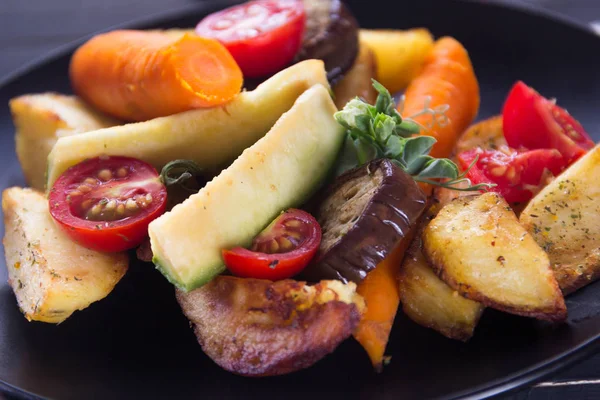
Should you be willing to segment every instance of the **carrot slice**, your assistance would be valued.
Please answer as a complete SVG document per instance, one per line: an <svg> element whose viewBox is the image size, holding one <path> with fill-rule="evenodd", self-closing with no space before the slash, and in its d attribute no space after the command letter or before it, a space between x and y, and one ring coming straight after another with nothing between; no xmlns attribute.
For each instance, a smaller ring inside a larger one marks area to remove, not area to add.
<svg viewBox="0 0 600 400"><path fill-rule="evenodd" d="M431 100L430 104L432 108L446 104L449 108L446 113L448 123L445 127L436 126L423 134L435 137L437 141L430 154L434 157L448 157L462 132L468 127L477 114L480 102L479 87L468 53L461 43L450 37L444 37L435 42L433 50L427 58L421 74L414 79L406 89L403 115L413 115L422 110L427 97ZM422 115L414 119L424 125L429 124L431 116Z"/></svg>
<svg viewBox="0 0 600 400"><path fill-rule="evenodd" d="M356 330L353 335L367 352L375 369L381 371L384 360L384 354L397 310L399 306L400 298L398 279L399 271L404 255L414 236L414 232L407 235L385 259L376 266L358 286L357 291L365 300L367 309L363 315Z"/></svg>
<svg viewBox="0 0 600 400"><path fill-rule="evenodd" d="M450 106L447 112L448 124L442 127L436 126L424 134L435 137L437 141L430 154L435 157L449 157L459 137L474 119L478 111L480 99L478 82L475 75L467 52L459 42L449 36L438 40L425 62L422 72L409 85L405 93L403 115L413 115L421 111L428 97L432 108L446 104ZM368 353L374 366L378 371L382 368L385 351L395 316L400 302L398 276L404 254L412 239L406 239L359 284L357 291L364 297L367 308L354 335ZM427 125L431 117L426 114L414 119L423 125ZM421 185L425 193L431 193L431 186Z"/></svg>
<svg viewBox="0 0 600 400"><path fill-rule="evenodd" d="M141 121L193 109L216 106L227 102L238 94L243 84L242 72L226 48L218 41L189 34L177 37L158 31L119 30L95 36L79 48L72 57L70 68L71 83L76 93L85 100L107 114L129 121Z"/></svg>

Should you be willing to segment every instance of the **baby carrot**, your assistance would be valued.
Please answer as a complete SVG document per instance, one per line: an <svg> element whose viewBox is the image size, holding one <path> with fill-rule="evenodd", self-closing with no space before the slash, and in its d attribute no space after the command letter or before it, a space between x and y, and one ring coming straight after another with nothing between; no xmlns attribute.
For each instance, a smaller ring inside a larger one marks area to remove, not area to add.
<svg viewBox="0 0 600 400"><path fill-rule="evenodd" d="M75 92L86 101L105 113L127 121L141 121L193 109L220 105L230 100L239 93L243 82L242 72L226 48L215 40L187 34L179 37L156 31L119 30L95 36L79 48L72 57L70 68L70 79Z"/></svg>
<svg viewBox="0 0 600 400"><path fill-rule="evenodd" d="M431 99L430 108L448 104L449 108L446 112L448 123L444 126L434 126L428 131L422 133L436 138L437 142L429 155L439 158L449 156L459 137L474 119L478 111L480 99L478 82L466 49L456 40L450 37L444 37L435 42L432 52L428 55L422 72L408 86L405 93L405 99L402 114L406 116L414 115L422 110L427 97ZM427 125L431 117L427 115L422 115L414 119L423 125Z"/></svg>
<svg viewBox="0 0 600 400"><path fill-rule="evenodd" d="M443 127L437 125L424 134L434 136L437 140L430 154L435 157L449 157L459 137L476 116L479 106L479 86L468 55L463 46L453 38L445 37L438 40L425 62L423 70L409 85L405 93L405 100L402 114L408 116L421 112L428 96L431 108L446 104L450 108L445 112L449 122ZM399 293L398 273L407 247L412 240L407 238L360 283L357 290L365 299L367 310L360 322L354 336L365 349L376 369L381 369L384 359L384 355L395 316L400 302ZM425 126L430 122L431 115L423 115L414 119ZM427 194L431 191L431 187L422 187Z"/></svg>
<svg viewBox="0 0 600 400"><path fill-rule="evenodd" d="M365 300L367 308L353 336L363 347L367 352L375 369L381 371L383 366L385 349L390 335L393 323L400 301L400 297L398 281L399 269L404 257L405 252L412 241L414 235L407 235L395 249L381 262L367 276L358 286L357 291Z"/></svg>

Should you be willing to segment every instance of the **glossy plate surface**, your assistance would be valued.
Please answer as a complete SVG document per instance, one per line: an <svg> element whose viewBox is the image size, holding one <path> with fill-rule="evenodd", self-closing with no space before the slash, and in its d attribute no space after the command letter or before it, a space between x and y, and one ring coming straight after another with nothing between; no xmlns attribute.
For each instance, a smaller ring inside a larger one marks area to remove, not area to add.
<svg viewBox="0 0 600 400"><path fill-rule="evenodd" d="M453 342L398 315L388 351L393 360L381 375L373 374L366 356L354 341L348 339L335 353L308 370L279 378L249 379L235 376L218 368L203 354L176 303L172 286L150 265L133 264L128 274L108 298L75 315L59 326L27 322L20 313L9 286L2 256L0 271L0 388L27 397L33 394L58 399L81 398L153 398L196 397L209 398L284 397L289 399L324 398L334 395L364 399L407 399L477 397L495 394L533 381L597 350L600 336L600 283L591 285L568 298L570 319L567 324L556 326L487 310L471 342L467 344ZM600 38L583 28L529 11L503 7L491 3L442 0L397 1L377 0L348 2L363 26L370 28L403 28L426 26L436 35L452 35L464 43L471 55L480 81L482 96L480 119L498 113L508 89L515 80L522 79L548 97L557 97L560 103L579 119L596 140L600 140L600 73ZM67 73L70 48L58 52L7 80L0 87L0 188L25 184L14 152L13 129L7 105L9 98L25 93L47 91L69 92ZM204 15L219 5L197 5L130 26L141 27L191 27Z"/></svg>

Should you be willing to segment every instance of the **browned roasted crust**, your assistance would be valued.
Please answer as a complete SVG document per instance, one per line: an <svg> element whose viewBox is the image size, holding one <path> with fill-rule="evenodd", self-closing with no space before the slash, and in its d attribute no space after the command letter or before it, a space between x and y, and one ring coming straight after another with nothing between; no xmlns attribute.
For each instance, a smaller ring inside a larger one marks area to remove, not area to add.
<svg viewBox="0 0 600 400"><path fill-rule="evenodd" d="M359 168L349 171L338 178L326 194L317 211L316 216L323 230L323 240L315 261L303 271L302 278L311 281L318 281L322 279L333 279L358 283L386 257L416 226L426 206L426 196L411 177L387 159L379 159ZM331 240L332 232L335 232L335 241Z"/></svg>
<svg viewBox="0 0 600 400"><path fill-rule="evenodd" d="M473 287L458 280L455 275L448 272L445 264L448 260L446 253L448 248L459 244L447 242L442 246L431 245L423 247L423 253L436 274L451 287L456 290L465 298L479 302L485 306L509 313L555 322L561 322L567 319L567 309L557 281L551 273L544 277L553 295L552 301L542 305L542 300L538 298L538 304L525 304L513 305L510 300L504 302L500 302ZM437 229L433 222L424 229L422 242L427 243L431 233ZM460 203L466 206L479 196L467 196L455 199L452 203ZM501 197L492 193L488 194L502 206L497 209L504 211L507 205ZM528 234L524 234L522 238L530 245L534 242ZM477 248L484 247L475 240L472 247ZM491 246L497 248L504 245L492 242ZM517 250L514 248L507 248L505 254ZM469 243L464 243L460 245L469 247ZM501 242L503 238L498 238L497 243ZM462 259L460 263L469 261ZM495 230L500 228L495 224Z"/></svg>
<svg viewBox="0 0 600 400"><path fill-rule="evenodd" d="M600 249L593 249L583 261L567 264L568 263L558 264L553 267L554 273L561 289L565 295L572 293L599 279L600 279Z"/></svg>
<svg viewBox="0 0 600 400"><path fill-rule="evenodd" d="M219 276L206 285L189 293L177 291L177 299L184 313L190 320L199 343L207 355L221 367L234 373L246 376L269 376L285 374L308 367L333 351L344 339L348 338L359 323L363 302L354 292L355 286L345 286L338 282L322 282L309 289L305 283L289 280L274 282L225 276Z"/></svg>

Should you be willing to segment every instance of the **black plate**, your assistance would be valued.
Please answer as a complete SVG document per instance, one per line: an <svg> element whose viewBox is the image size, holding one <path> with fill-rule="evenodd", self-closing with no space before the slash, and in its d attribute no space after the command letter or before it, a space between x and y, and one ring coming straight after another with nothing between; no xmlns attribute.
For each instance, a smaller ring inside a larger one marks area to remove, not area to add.
<svg viewBox="0 0 600 400"><path fill-rule="evenodd" d="M457 343L416 325L400 314L397 319L388 351L394 359L381 375L373 374L366 356L354 341L348 340L335 353L308 370L278 378L252 379L237 377L218 368L203 354L174 299L173 289L161 275L148 265L133 264L130 271L108 298L75 315L59 326L27 322L19 312L3 265L0 269L0 384L5 391L26 396L33 394L60 399L75 398L243 397L282 397L302 399L343 395L347 398L404 399L479 397L493 395L536 380L596 351L600 332L600 305L596 295L600 284L591 285L567 299L570 317L567 324L556 326L487 310L472 341L467 344ZM481 118L498 113L510 85L521 78L549 97L558 97L562 105L570 110L598 140L600 129L598 106L600 99L600 40L586 29L527 10L508 8L488 3L442 0L398 1L357 0L349 2L364 27L393 28L428 27L437 35L453 35L463 42L470 51L481 85L482 99ZM9 98L25 93L51 90L68 92L67 69L71 45L5 81L0 93L0 186L25 185L13 149L13 129L6 104ZM128 26L143 27L193 26L197 19L217 6L199 5Z"/></svg>

